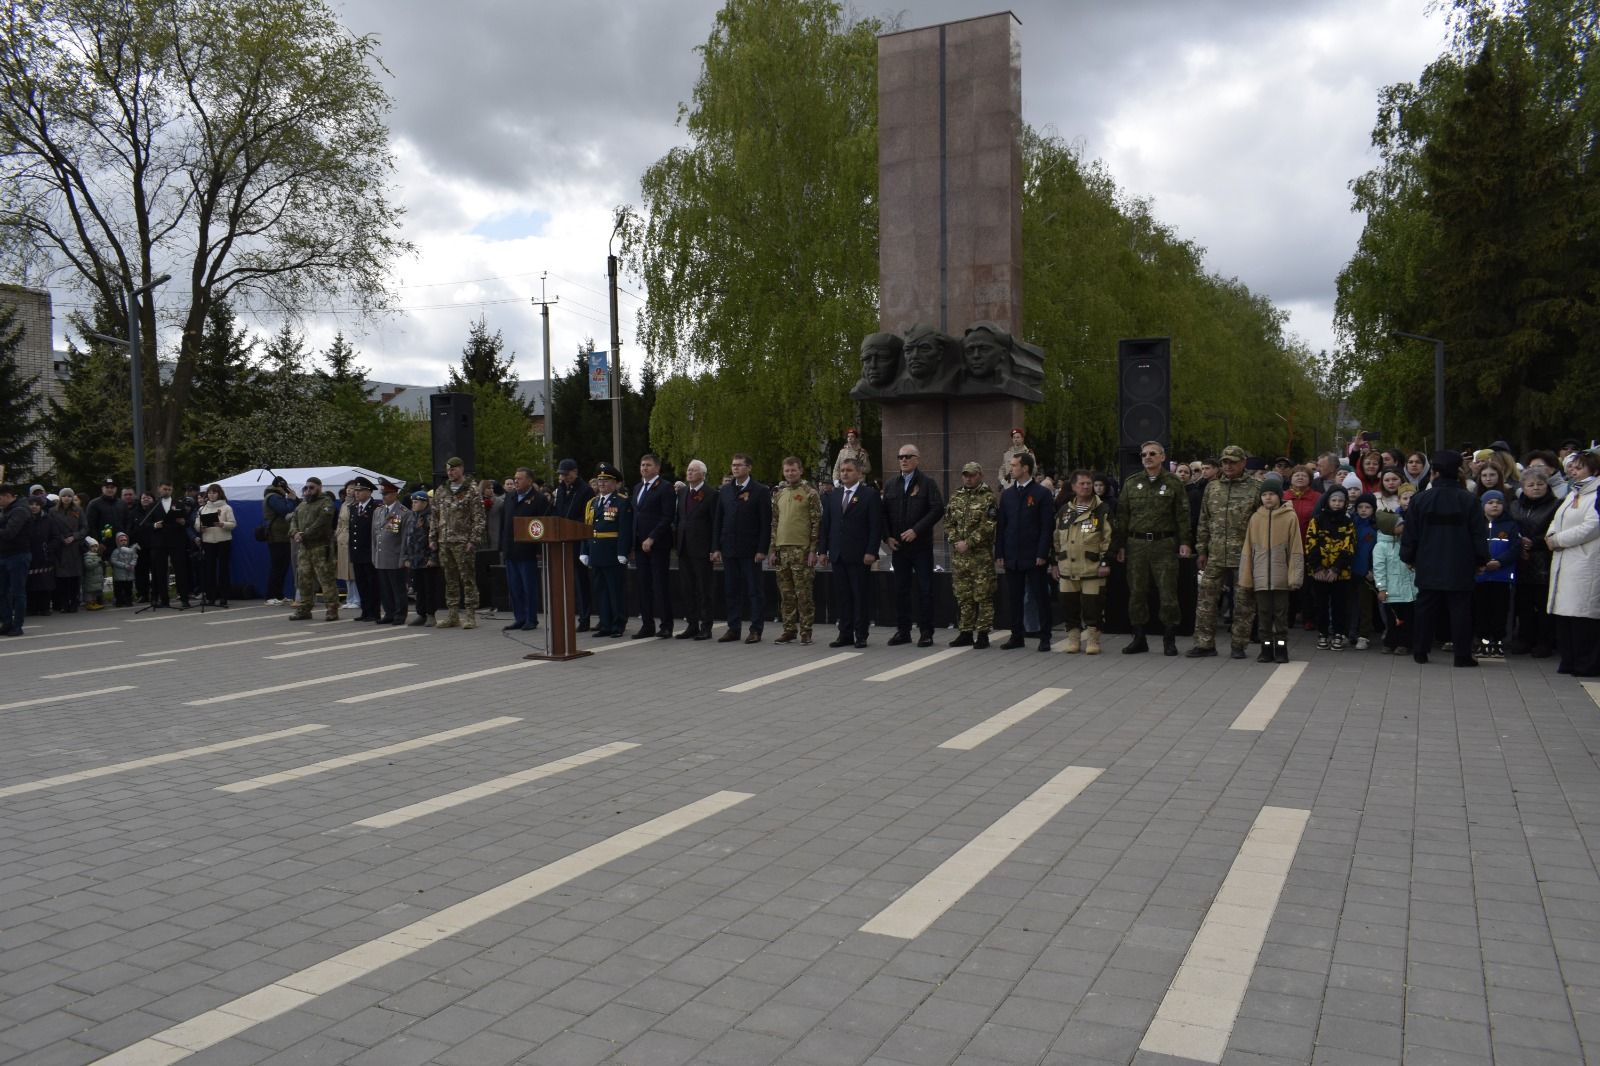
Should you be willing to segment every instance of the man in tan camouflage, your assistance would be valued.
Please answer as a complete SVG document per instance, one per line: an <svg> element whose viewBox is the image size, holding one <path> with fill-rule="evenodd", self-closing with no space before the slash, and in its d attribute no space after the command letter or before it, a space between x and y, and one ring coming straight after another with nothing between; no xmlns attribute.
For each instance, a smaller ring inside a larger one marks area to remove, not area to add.
<svg viewBox="0 0 1600 1066"><path fill-rule="evenodd" d="M820 497L814 486L804 478L802 460L792 456L782 460L784 482L772 489L772 519L769 557L775 570L780 597L780 617L784 630L774 643L783 644L798 640L803 645L811 645L814 620L813 569L816 565L818 538L822 507Z"/></svg>
<svg viewBox="0 0 1600 1066"><path fill-rule="evenodd" d="M1224 587L1237 589L1236 580L1246 528L1251 514L1259 507L1258 484L1245 472L1246 456L1242 448L1231 444L1221 452L1221 474L1205 486L1196 531L1196 552L1201 573L1196 604L1195 643L1186 656L1193 658L1216 656L1215 635L1219 602ZM1254 598L1250 595L1234 595L1231 640L1231 658L1244 659L1255 616Z"/></svg>
<svg viewBox="0 0 1600 1066"><path fill-rule="evenodd" d="M453 456L447 460L447 480L434 492L433 507L434 520L429 530L429 548L437 551L444 578L447 619L436 623L435 628L477 628L476 611L478 594L475 577L476 549L485 539L486 518L482 498L466 479L463 460ZM465 605L466 617L463 623L458 612L458 602Z"/></svg>
<svg viewBox="0 0 1600 1066"><path fill-rule="evenodd" d="M953 590L958 604L958 636L949 642L951 647L973 646L980 649L989 647L989 632L993 627L994 599L997 582L994 560L994 541L997 518L997 497L993 488L984 483L981 463L969 462L962 469L962 486L952 494L944 518L947 541L951 548Z"/></svg>
<svg viewBox="0 0 1600 1066"><path fill-rule="evenodd" d="M311 617L317 591L320 586L325 599L327 620L339 620L339 602L336 581L334 543L335 510L331 497L323 493L320 479L312 477L307 480L300 505L290 513L288 523L291 541L299 545L295 579L297 600L289 620L305 620Z"/></svg>

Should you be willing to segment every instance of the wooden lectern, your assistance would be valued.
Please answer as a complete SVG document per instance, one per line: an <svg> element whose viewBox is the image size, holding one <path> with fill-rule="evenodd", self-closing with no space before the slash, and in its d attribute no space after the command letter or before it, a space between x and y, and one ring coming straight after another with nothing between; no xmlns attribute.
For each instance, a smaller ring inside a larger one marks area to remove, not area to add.
<svg viewBox="0 0 1600 1066"><path fill-rule="evenodd" d="M514 520L514 539L518 542L540 544L543 548L543 577L548 594L547 631L549 642L548 654L530 653L523 658L564 661L593 654L577 648L574 606L574 567L579 544L590 537L592 530L582 522L554 516L541 516Z"/></svg>

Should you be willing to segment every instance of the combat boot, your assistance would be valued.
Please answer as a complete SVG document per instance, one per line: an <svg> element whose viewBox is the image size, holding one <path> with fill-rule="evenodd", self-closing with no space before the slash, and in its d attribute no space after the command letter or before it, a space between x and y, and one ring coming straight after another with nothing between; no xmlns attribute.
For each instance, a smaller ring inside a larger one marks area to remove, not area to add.
<svg viewBox="0 0 1600 1066"><path fill-rule="evenodd" d="M428 616L422 614L418 614L404 625L410 627L420 627L425 625L428 620Z"/></svg>
<svg viewBox="0 0 1600 1066"><path fill-rule="evenodd" d="M990 647L989 633L987 630L978 632L973 645L976 650L986 649Z"/></svg>
<svg viewBox="0 0 1600 1066"><path fill-rule="evenodd" d="M1283 640L1276 641L1274 649L1274 661L1281 664L1289 661L1287 642Z"/></svg>
<svg viewBox="0 0 1600 1066"><path fill-rule="evenodd" d="M294 621L311 620L312 614L309 608L303 608L297 605L294 610L288 618L288 620Z"/></svg>
<svg viewBox="0 0 1600 1066"><path fill-rule="evenodd" d="M337 601L333 601L327 607L325 614L325 621L339 621L339 605Z"/></svg>
<svg viewBox="0 0 1600 1066"><path fill-rule="evenodd" d="M1081 649L1081 634L1079 629L1073 628L1067 630L1065 636L1064 653L1071 654L1079 653Z"/></svg>
<svg viewBox="0 0 1600 1066"><path fill-rule="evenodd" d="M1163 654L1170 657L1176 657L1179 653L1176 644L1176 626L1168 626L1164 628L1163 641Z"/></svg>
<svg viewBox="0 0 1600 1066"><path fill-rule="evenodd" d="M955 639L951 640L947 645L951 647L965 647L974 645L974 637L972 631L962 630Z"/></svg>
<svg viewBox="0 0 1600 1066"><path fill-rule="evenodd" d="M1135 625L1132 629L1134 635L1132 641L1122 649L1122 654L1130 654L1145 653L1149 651L1149 647L1146 637L1144 627Z"/></svg>
<svg viewBox="0 0 1600 1066"><path fill-rule="evenodd" d="M467 609L465 621L461 623L461 628L466 630L477 629L477 624L476 613L475 609L469 608Z"/></svg>
<svg viewBox="0 0 1600 1066"><path fill-rule="evenodd" d="M1257 659L1257 663L1270 663L1274 662L1274 645L1272 641L1263 641L1261 649Z"/></svg>
<svg viewBox="0 0 1600 1066"><path fill-rule="evenodd" d="M460 623L458 611L452 608L448 613L447 617L442 621L435 622L435 628L452 628L459 627Z"/></svg>
<svg viewBox="0 0 1600 1066"><path fill-rule="evenodd" d="M1084 653L1088 655L1101 655L1100 634L1100 629L1091 627L1084 631Z"/></svg>

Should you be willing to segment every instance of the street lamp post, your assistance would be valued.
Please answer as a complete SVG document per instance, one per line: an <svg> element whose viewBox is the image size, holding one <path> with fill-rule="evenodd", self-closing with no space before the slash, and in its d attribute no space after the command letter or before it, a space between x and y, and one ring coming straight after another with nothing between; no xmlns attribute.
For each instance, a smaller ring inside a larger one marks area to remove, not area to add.
<svg viewBox="0 0 1600 1066"><path fill-rule="evenodd" d="M1434 402L1435 410L1434 427L1435 447L1441 450L1444 446L1445 432L1445 341L1439 338L1403 331L1393 331L1391 335L1397 338L1409 339L1432 343L1435 350L1434 383Z"/></svg>
<svg viewBox="0 0 1600 1066"><path fill-rule="evenodd" d="M1225 412L1214 412L1206 412L1206 417L1216 420L1220 420L1222 427L1222 434L1223 436L1222 447L1226 447L1230 442L1229 425L1230 427L1229 415Z"/></svg>
<svg viewBox="0 0 1600 1066"><path fill-rule="evenodd" d="M142 387L142 351L138 300L171 279L171 274L163 274L142 287L127 290L128 338L124 339L101 334L89 333L88 337L128 348L130 357L132 433L133 437L135 490L142 497L146 488L146 475Z"/></svg>

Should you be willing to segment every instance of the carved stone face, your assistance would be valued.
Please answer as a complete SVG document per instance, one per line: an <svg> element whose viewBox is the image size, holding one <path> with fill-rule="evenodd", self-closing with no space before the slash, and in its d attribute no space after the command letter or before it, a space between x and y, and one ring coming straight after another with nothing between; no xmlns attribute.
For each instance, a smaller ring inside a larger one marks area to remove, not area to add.
<svg viewBox="0 0 1600 1066"><path fill-rule="evenodd" d="M890 336L882 334L875 334L864 340L861 355L863 381L875 388L887 388L892 384L899 370L900 353Z"/></svg>
<svg viewBox="0 0 1600 1066"><path fill-rule="evenodd" d="M992 380L997 376L1005 350L993 335L981 330L969 334L964 341L964 359L969 377L980 380Z"/></svg>
<svg viewBox="0 0 1600 1066"><path fill-rule="evenodd" d="M929 333L911 340L906 349L907 370L912 377L920 381L925 381L933 377L939 369L942 355L942 347L938 335Z"/></svg>

